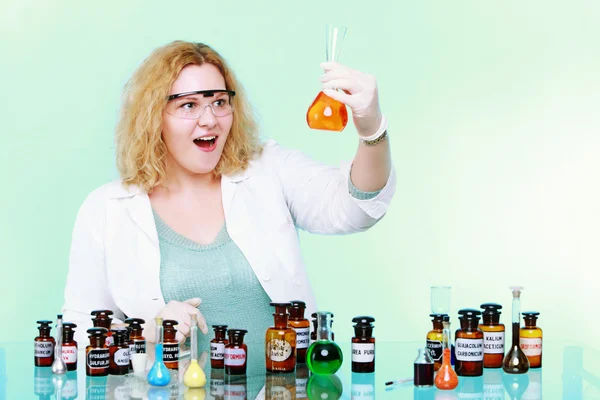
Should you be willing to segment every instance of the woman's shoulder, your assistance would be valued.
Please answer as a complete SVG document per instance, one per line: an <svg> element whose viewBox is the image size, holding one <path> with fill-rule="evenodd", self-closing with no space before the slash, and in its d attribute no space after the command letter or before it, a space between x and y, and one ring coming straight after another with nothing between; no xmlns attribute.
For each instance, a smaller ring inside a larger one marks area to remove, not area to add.
<svg viewBox="0 0 600 400"><path fill-rule="evenodd" d="M117 179L100 186L91 191L86 197L82 205L82 208L93 209L104 207L110 200L131 197L144 192L139 187L132 185L125 185L121 179Z"/></svg>

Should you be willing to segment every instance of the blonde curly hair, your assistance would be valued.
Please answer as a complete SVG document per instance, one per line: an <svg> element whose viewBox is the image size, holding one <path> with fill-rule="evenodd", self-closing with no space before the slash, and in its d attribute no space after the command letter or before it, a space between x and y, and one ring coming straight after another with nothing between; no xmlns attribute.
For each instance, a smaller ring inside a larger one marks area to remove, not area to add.
<svg viewBox="0 0 600 400"><path fill-rule="evenodd" d="M212 64L220 71L225 80L227 90L234 90L236 94L231 101L234 109L233 123L220 159L213 172L216 177L241 171L247 168L250 160L262 151L262 147L259 140L258 130L251 107L245 96L244 91L225 61L215 50L205 44L180 41L175 41L153 51L135 72L124 88L123 99L119 121L116 130L116 144L117 166L124 185L136 185L148 192L165 181L166 175L165 157L168 150L162 138L163 113L171 86L185 66L192 65Z"/></svg>

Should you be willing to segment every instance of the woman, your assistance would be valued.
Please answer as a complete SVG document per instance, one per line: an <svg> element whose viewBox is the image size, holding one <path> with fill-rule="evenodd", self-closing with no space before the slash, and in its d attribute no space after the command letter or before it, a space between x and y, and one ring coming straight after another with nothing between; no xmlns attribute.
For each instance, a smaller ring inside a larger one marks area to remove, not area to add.
<svg viewBox="0 0 600 400"><path fill-rule="evenodd" d="M208 324L222 324L249 330L249 338L264 338L265 329L273 323L270 301L280 302L298 299L307 302L307 315L315 311L315 301L302 260L296 228L323 234L342 234L362 231L374 225L385 213L396 188L385 121L379 109L376 81L373 77L334 63L321 64L326 72L321 78L325 93L347 104L352 110L354 123L361 138L352 164L337 169L316 162L299 152L283 149L271 140L261 145L251 111L241 87L221 56L207 45L177 41L156 50L146 59L126 85L121 115L116 134L117 162L121 179L98 188L87 197L80 209L74 226L63 310L64 319L78 324L77 341L87 343L85 330L91 326L90 312L95 309L110 309L115 312L113 323L120 323L127 317L139 317L146 321L144 335L151 344L154 340L154 317L178 320L178 339L183 340L189 333L192 314L197 314L201 331L208 334ZM212 335L202 335L205 345Z"/></svg>

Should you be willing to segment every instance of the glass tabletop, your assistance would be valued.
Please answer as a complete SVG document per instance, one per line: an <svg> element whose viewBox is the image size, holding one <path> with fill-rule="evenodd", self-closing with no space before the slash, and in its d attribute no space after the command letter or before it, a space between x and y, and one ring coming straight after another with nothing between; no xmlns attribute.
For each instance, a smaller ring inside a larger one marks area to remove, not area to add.
<svg viewBox="0 0 600 400"><path fill-rule="evenodd" d="M81 349L77 370L62 376L53 376L50 368L34 367L32 345L28 342L0 343L0 399L186 399L343 399L362 400L381 399L484 399L488 400L521 399L600 399L600 374L594 371L595 360L600 360L600 351L577 343L546 340L544 344L543 368L532 369L525 375L507 375L500 369L485 369L482 377L459 377L459 386L452 391L440 391L434 388L416 388L411 382L392 386L384 385L388 381L412 377L414 359L421 342L376 342L376 372L369 374L351 373L350 343L338 342L344 353L345 360L339 372L330 376L311 375L305 365L298 365L294 374L266 374L264 368L264 352L262 348L248 347L248 374L241 376L226 375L224 370L212 370L205 354L200 361L206 360L204 367L207 377L205 389L190 392L182 383L182 376L189 360L180 360L180 371L172 371L172 383L165 388L150 387L144 379L129 374L121 376L91 377L86 376Z"/></svg>

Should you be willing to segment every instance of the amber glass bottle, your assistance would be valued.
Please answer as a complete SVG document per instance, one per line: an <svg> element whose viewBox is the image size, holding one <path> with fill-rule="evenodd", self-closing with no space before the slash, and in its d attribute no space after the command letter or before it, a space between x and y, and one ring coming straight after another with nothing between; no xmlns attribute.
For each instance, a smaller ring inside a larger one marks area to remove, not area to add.
<svg viewBox="0 0 600 400"><path fill-rule="evenodd" d="M215 337L210 342L210 351L211 369L224 369L224 359L225 347L229 342L225 337L227 330L227 325L212 325L213 329L215 333Z"/></svg>
<svg viewBox="0 0 600 400"><path fill-rule="evenodd" d="M247 356L248 352L247 345L243 343L244 337L248 330L238 329L229 329L228 332L229 342L225 347L225 352L224 361L226 374L233 375L245 375L247 367Z"/></svg>
<svg viewBox="0 0 600 400"><path fill-rule="evenodd" d="M463 309L458 312L462 316L465 328L462 328L456 331L455 350L456 354L455 369L458 376L483 376L483 342L484 334L478 327L481 311L473 309Z"/></svg>
<svg viewBox="0 0 600 400"><path fill-rule="evenodd" d="M427 340L426 345L429 351L430 355L434 362L434 371L438 371L442 364L443 348L443 318L448 314L429 314L432 319L433 328L427 334Z"/></svg>
<svg viewBox="0 0 600 400"><path fill-rule="evenodd" d="M304 317L305 307L305 303L301 301L292 301L290 307L288 307L289 316L288 321L288 325L296 331L296 363L305 363L306 357L306 352L310 344L310 322Z"/></svg>
<svg viewBox="0 0 600 400"><path fill-rule="evenodd" d="M179 358L179 344L176 339L176 335L177 331L175 327L178 323L177 321L173 320L164 320L163 323L164 332L163 335L163 360L166 367L173 370L178 370Z"/></svg>
<svg viewBox="0 0 600 400"><path fill-rule="evenodd" d="M542 345L543 333L536 323L539 313L534 311L529 311L527 312L521 312L526 326L520 328L520 347L523 351L529 360L530 368L542 368Z"/></svg>
<svg viewBox="0 0 600 400"><path fill-rule="evenodd" d="M111 327L112 318L109 316L113 315L113 310L95 310L91 312L93 325L95 327L101 327L107 329L105 341L105 347L109 347L114 341L112 336Z"/></svg>
<svg viewBox="0 0 600 400"><path fill-rule="evenodd" d="M146 353L146 341L143 335L143 329L142 324L144 324L145 320L138 318L130 318L125 320L125 323L127 323L131 329L130 334L130 339L133 340L134 346L134 353Z"/></svg>
<svg viewBox="0 0 600 400"><path fill-rule="evenodd" d="M129 346L126 340L127 333L125 329L115 329L113 332L114 343L109 346L109 373L112 375L126 375L129 371L130 358L129 353Z"/></svg>
<svg viewBox="0 0 600 400"><path fill-rule="evenodd" d="M478 327L484 332L484 368L501 368L504 357L505 337L505 326L499 322L502 306L494 303L486 303L479 306L484 310L482 316L482 322Z"/></svg>
<svg viewBox="0 0 600 400"><path fill-rule="evenodd" d="M274 320L274 326L267 329L265 336L265 345L266 367L267 372L276 373L285 373L294 372L296 363L296 331L292 328L288 327L288 320L287 307L291 306L291 303L270 303L270 305L275 307Z"/></svg>
<svg viewBox="0 0 600 400"><path fill-rule="evenodd" d="M54 338L50 334L52 321L46 320L41 320L36 322L41 326L38 326L39 334L34 340L34 365L40 367L51 367L54 360L54 348L56 343Z"/></svg>
<svg viewBox="0 0 600 400"><path fill-rule="evenodd" d="M90 343L86 348L86 376L106 376L109 372L110 360L109 349L105 347L105 341L107 330L106 328L91 328L86 331L89 335Z"/></svg>
<svg viewBox="0 0 600 400"><path fill-rule="evenodd" d="M374 318L370 316L359 316L354 318L353 317L355 335L351 341L352 358L351 371L357 373L371 373L375 371L375 339L373 336L373 322L375 322Z"/></svg>
<svg viewBox="0 0 600 400"><path fill-rule="evenodd" d="M68 371L75 371L77 367L78 343L74 340L74 333L75 333L73 329L77 327L77 325L66 321L63 325L63 334L62 355L63 361L64 361Z"/></svg>

